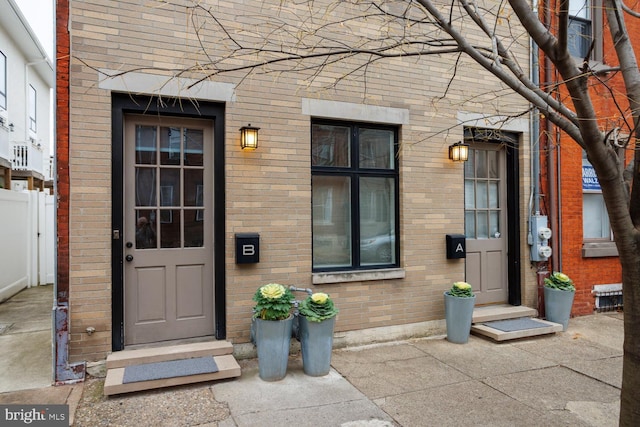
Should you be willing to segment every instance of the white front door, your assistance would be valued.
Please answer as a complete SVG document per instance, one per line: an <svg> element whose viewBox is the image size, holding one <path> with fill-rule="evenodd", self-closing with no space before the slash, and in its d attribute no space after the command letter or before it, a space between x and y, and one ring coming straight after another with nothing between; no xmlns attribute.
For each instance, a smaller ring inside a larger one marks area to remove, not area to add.
<svg viewBox="0 0 640 427"><path fill-rule="evenodd" d="M466 281L472 285L476 296L476 304L506 303L508 299L507 205L506 200L506 157L503 144L475 143L470 146L469 159L465 164L465 218L466 250Z"/></svg>
<svg viewBox="0 0 640 427"><path fill-rule="evenodd" d="M214 335L213 230L213 125L211 121L155 116L126 115L125 120L125 167L124 214L125 248L124 289L125 345L145 343L210 335Z"/></svg>

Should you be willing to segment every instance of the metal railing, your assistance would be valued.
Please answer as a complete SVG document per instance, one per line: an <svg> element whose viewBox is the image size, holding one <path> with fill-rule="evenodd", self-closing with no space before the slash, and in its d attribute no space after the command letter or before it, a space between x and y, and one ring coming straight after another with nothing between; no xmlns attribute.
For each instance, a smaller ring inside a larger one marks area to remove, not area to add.
<svg viewBox="0 0 640 427"><path fill-rule="evenodd" d="M17 170L34 171L44 175L43 151L41 147L32 141L14 141L10 143L10 152L12 167L12 169Z"/></svg>

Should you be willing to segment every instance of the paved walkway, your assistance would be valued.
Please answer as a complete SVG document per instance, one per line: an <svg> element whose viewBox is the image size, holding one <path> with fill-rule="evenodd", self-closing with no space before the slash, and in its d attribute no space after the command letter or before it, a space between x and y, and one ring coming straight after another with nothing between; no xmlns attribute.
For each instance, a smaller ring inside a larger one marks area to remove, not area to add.
<svg viewBox="0 0 640 427"><path fill-rule="evenodd" d="M333 351L331 374L314 379L303 374L299 356L291 358L285 380L271 383L259 380L256 360L242 360L243 373L239 379L106 398L102 396L102 380L94 377L79 385L0 394L0 402L55 403L61 399L71 405L75 426L274 426L423 426L617 426L622 368L623 322L621 314L600 314L571 319L568 331L551 337L498 344L474 336L464 345L452 344L439 337Z"/></svg>
<svg viewBox="0 0 640 427"><path fill-rule="evenodd" d="M23 290L8 300L0 304L0 393L17 390L44 387L52 384L52 323L53 285L30 287Z"/></svg>

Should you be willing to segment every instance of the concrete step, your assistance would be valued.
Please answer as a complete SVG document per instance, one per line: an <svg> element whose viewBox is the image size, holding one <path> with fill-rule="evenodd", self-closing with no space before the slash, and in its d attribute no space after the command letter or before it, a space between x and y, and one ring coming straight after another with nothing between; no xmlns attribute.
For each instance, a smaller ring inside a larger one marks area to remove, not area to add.
<svg viewBox="0 0 640 427"><path fill-rule="evenodd" d="M106 365L107 369L123 367L139 364L160 362L174 360L207 356L217 356L233 353L233 345L226 341L210 341L206 342L173 345L164 347L144 348L133 350L124 350L110 354L107 358Z"/></svg>
<svg viewBox="0 0 640 427"><path fill-rule="evenodd" d="M538 314L536 309L523 306L515 306L504 304L500 305L482 306L474 308L472 323L481 323L499 320L504 320L525 317L536 317Z"/></svg>
<svg viewBox="0 0 640 427"><path fill-rule="evenodd" d="M471 333L475 335L485 336L499 342L545 335L563 331L563 325L539 319L534 319L538 322L543 323L548 326L512 331L501 331L503 330L493 328L482 323L474 323L471 328Z"/></svg>
<svg viewBox="0 0 640 427"><path fill-rule="evenodd" d="M114 353L107 358L107 374L104 385L104 395L108 396L112 395L208 381L212 381L237 377L241 376L241 370L239 365L232 354L233 350L232 344L225 341L213 341L211 342L195 343L161 347L127 350ZM217 372L165 378L134 382L123 383L125 369L130 366L195 358L212 356L218 368Z"/></svg>

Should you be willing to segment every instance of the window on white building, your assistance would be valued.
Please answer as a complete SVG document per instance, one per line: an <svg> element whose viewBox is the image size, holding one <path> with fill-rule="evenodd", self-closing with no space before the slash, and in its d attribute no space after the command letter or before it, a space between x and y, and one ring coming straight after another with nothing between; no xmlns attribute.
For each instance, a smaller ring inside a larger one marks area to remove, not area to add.
<svg viewBox="0 0 640 427"><path fill-rule="evenodd" d="M6 80L7 74L6 69L7 63L6 56L0 50L0 108L7 110L7 78Z"/></svg>
<svg viewBox="0 0 640 427"><path fill-rule="evenodd" d="M37 98L36 89L31 85L29 85L29 101L28 99L29 105L29 129L34 132L38 131L37 130L36 114Z"/></svg>

